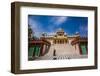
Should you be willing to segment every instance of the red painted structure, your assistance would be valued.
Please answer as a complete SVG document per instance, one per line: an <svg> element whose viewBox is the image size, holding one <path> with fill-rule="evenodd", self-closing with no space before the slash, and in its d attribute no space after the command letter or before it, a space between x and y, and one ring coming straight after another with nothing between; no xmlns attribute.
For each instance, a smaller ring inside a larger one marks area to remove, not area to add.
<svg viewBox="0 0 100 76"><path fill-rule="evenodd" d="M78 44L79 46L80 54L82 54L81 44L82 45L83 43L86 47L86 52L88 55L88 41L87 37L77 37L74 39L73 40L71 43L73 45L74 45Z"/></svg>
<svg viewBox="0 0 100 76"><path fill-rule="evenodd" d="M39 56L38 57L45 55L49 50L49 49L51 45L51 43L44 39L39 39L37 40L33 40L29 41L29 45L28 43L29 47L30 48L35 47L39 47L40 49ZM36 56L34 51L32 57L35 58Z"/></svg>

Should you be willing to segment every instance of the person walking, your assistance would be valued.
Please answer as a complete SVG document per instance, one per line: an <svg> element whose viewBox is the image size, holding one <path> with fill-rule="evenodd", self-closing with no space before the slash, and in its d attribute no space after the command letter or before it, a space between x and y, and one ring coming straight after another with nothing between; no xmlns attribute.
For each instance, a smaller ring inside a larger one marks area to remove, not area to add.
<svg viewBox="0 0 100 76"><path fill-rule="evenodd" d="M53 55L54 58L52 59L54 60L58 59L56 57L56 50L54 48Z"/></svg>

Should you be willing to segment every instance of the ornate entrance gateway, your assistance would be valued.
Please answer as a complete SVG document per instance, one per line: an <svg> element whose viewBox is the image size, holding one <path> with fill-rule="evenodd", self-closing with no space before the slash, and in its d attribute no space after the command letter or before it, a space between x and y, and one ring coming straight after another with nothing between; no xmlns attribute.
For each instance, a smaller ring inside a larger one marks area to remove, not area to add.
<svg viewBox="0 0 100 76"><path fill-rule="evenodd" d="M63 30L61 29L59 29L53 39L53 43L56 44L63 44L67 43L68 39L67 40L67 35L65 35Z"/></svg>

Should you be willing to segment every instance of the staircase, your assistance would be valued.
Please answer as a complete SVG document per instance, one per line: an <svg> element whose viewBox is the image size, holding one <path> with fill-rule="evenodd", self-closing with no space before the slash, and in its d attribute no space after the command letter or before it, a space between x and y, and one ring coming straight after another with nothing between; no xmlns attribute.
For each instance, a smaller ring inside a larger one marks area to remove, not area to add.
<svg viewBox="0 0 100 76"><path fill-rule="evenodd" d="M55 44L54 47L55 50L56 48L56 52L57 56L64 55L79 55L79 49L74 50L76 49L70 44Z"/></svg>
<svg viewBox="0 0 100 76"><path fill-rule="evenodd" d="M80 56L79 51L79 49L77 48L75 51L75 48L70 44L55 44L51 45L51 46L48 52L48 53L43 56L37 59L40 60L51 60L55 58L58 59L70 59L81 58L85 58L88 56ZM53 56L54 48L56 51L56 56ZM77 44L77 47L79 46Z"/></svg>

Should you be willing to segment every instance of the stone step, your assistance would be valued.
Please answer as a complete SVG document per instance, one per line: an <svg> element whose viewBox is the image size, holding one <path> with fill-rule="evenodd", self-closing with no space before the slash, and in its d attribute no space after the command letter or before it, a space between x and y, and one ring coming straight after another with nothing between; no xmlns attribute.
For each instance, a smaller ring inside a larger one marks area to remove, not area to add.
<svg viewBox="0 0 100 76"><path fill-rule="evenodd" d="M65 54L69 55L67 54L72 55L74 55L79 54L77 49L76 51L73 46L69 44L54 44L56 45L51 45L51 46L47 54L45 54L45 57L49 58L47 57L51 56L49 57L53 56L54 50L55 48L56 52L56 55L60 56L61 55L67 55Z"/></svg>
<svg viewBox="0 0 100 76"><path fill-rule="evenodd" d="M56 60L69 59L76 59L85 58L89 57L86 55L66 55L62 56L43 56L36 59L39 60Z"/></svg>

